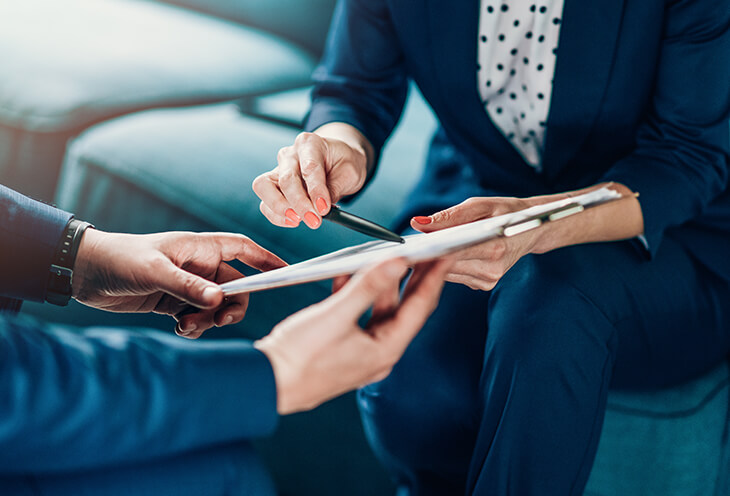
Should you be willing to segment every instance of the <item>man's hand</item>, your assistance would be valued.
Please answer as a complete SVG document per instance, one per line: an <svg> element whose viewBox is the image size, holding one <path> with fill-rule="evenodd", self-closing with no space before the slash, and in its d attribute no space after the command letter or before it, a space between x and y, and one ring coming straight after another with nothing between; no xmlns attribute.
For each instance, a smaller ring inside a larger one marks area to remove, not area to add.
<svg viewBox="0 0 730 496"><path fill-rule="evenodd" d="M226 262L236 259L254 268L265 271L286 265L282 260L244 236L233 234L199 234L178 232L144 235L111 234L89 228L85 233L79 249L74 269L73 297L87 305L112 312L152 312L171 315L178 320L177 333L195 339L209 328L238 322L243 319L248 303L247 294L224 299L222 289L217 285L243 276Z"/></svg>
<svg viewBox="0 0 730 496"><path fill-rule="evenodd" d="M399 260L393 260L356 275L341 289L326 300L297 313L282 322L267 336L255 343L256 347L266 354L272 365L276 379L279 414L285 414L311 409L327 400L354 389L385 378L437 305L449 261L432 262L416 266L401 298L399 298L399 284L407 270L406 264ZM358 326L358 319L372 306L373 312L369 323L364 330Z"/></svg>

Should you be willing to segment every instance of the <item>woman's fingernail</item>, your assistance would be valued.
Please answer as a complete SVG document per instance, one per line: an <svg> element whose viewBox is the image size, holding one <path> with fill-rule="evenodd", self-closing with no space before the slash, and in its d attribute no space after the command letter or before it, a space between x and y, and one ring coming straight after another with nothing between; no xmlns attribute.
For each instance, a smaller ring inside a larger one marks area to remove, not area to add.
<svg viewBox="0 0 730 496"><path fill-rule="evenodd" d="M318 210L321 215L324 215L327 211L327 204L326 200L322 197L319 197L316 201L316 203Z"/></svg>
<svg viewBox="0 0 730 496"><path fill-rule="evenodd" d="M426 225L431 223L432 221L431 217L423 216L417 216L412 219L417 223L422 225Z"/></svg>
<svg viewBox="0 0 730 496"><path fill-rule="evenodd" d="M285 225L289 226L290 227L297 227L298 225L299 224L294 222L290 219L289 218L285 219Z"/></svg>
<svg viewBox="0 0 730 496"><path fill-rule="evenodd" d="M294 223L297 224L301 221L301 219L298 215L293 209L290 208L286 210L285 215L286 217Z"/></svg>
<svg viewBox="0 0 730 496"><path fill-rule="evenodd" d="M229 316L226 316L223 323L225 324L223 325L228 325L232 323L233 321L233 316L231 315L227 315Z"/></svg>
<svg viewBox="0 0 730 496"><path fill-rule="evenodd" d="M183 335L187 335L197 330L197 325L193 322L189 322L186 324L180 325L181 334Z"/></svg>
<svg viewBox="0 0 730 496"><path fill-rule="evenodd" d="M304 220L308 227L313 228L314 228L318 227L320 223L320 219L313 213L311 212L307 212L304 217Z"/></svg>

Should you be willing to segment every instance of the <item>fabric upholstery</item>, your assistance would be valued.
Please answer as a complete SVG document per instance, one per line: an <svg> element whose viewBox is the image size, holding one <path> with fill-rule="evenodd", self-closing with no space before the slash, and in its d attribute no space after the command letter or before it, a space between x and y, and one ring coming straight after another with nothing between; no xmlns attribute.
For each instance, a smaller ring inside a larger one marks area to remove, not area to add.
<svg viewBox="0 0 730 496"><path fill-rule="evenodd" d="M658 495L668 496L703 495L728 495L727 474L729 470L727 441L729 381L728 364L723 363L698 380L663 391L641 392L613 392L610 397L598 451L591 476L585 491L586 496Z"/></svg>
<svg viewBox="0 0 730 496"><path fill-rule="evenodd" d="M48 2L41 0L27 0L22 2L3 2L0 6L0 52L0 64L3 68L2 87L0 94L0 118L4 123L25 129L47 132L71 128L120 111L181 102L225 100L254 92L271 91L307 83L315 60L295 45L262 31L160 4L133 0L72 0L64 2Z"/></svg>
<svg viewBox="0 0 730 496"><path fill-rule="evenodd" d="M306 85L316 60L304 49L269 32L164 4L139 0L71 0L63 2L25 0L21 2L0 2L0 132L0 179L3 183L40 199L49 200L53 192L67 141L93 122L145 108L229 100L250 94Z"/></svg>
<svg viewBox="0 0 730 496"><path fill-rule="evenodd" d="M330 19L336 0L180 0L161 0L169 3L178 5L264 29L272 32L282 37L293 41L316 54L320 53L324 44Z"/></svg>

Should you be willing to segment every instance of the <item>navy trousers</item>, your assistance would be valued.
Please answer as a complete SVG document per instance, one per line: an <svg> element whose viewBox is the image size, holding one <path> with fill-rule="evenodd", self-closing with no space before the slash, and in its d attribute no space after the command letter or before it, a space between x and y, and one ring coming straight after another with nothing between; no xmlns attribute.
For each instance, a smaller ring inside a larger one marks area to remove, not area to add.
<svg viewBox="0 0 730 496"><path fill-rule="evenodd" d="M198 496L202 495L221 496L272 496L276 494L272 481L261 462L246 442L183 454L172 458L136 465L114 467L85 472L56 474L0 477L0 494L20 496L121 496L125 495L146 496Z"/></svg>
<svg viewBox="0 0 730 496"><path fill-rule="evenodd" d="M730 348L730 284L694 261L677 243L666 237L656 257L650 262L635 242L602 243L565 248L543 255L527 256L517 263L491 292L477 292L456 284L447 284L441 304L386 380L361 389L359 403L366 433L378 457L388 467L399 485L399 495L578 495L583 493L597 448L609 388L645 389L669 386L696 377L724 360Z"/></svg>

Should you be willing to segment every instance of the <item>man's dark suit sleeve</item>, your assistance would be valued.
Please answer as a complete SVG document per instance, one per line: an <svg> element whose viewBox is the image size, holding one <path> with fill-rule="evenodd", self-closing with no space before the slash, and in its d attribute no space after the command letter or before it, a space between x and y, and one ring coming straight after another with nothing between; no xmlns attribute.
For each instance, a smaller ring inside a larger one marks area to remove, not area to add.
<svg viewBox="0 0 730 496"><path fill-rule="evenodd" d="M144 461L201 447L266 435L273 430L277 422L275 380L267 357L244 341L195 342L153 331L133 332L103 328L79 330L42 326L34 322L0 317L0 454L0 473L15 474L81 470L134 461Z"/></svg>
<svg viewBox="0 0 730 496"><path fill-rule="evenodd" d="M636 150L609 170L603 179L620 182L639 192L647 240L651 251L656 252L666 228L680 225L699 216L709 203L727 188L730 166L728 120L730 116L730 4L711 0L676 0L667 3L664 36L652 104L638 134Z"/></svg>
<svg viewBox="0 0 730 496"><path fill-rule="evenodd" d="M0 473L14 474L80 470L171 455L204 446L267 435L277 423L275 379L267 358L247 342L235 341L197 343L151 331L134 333L105 328L72 330L4 317L0 315ZM0 186L0 308L12 310L18 306L14 299L44 300L51 259L71 215Z"/></svg>
<svg viewBox="0 0 730 496"><path fill-rule="evenodd" d="M65 227L71 218L71 214L31 199L0 185L0 298L7 297L22 300L45 301L46 289L52 259ZM5 299L0 305L7 306L12 305Z"/></svg>

